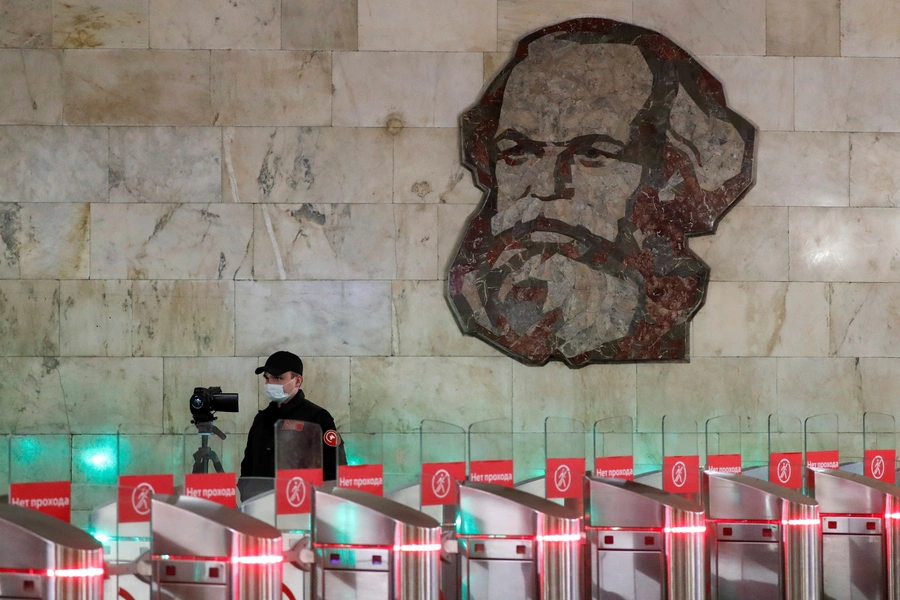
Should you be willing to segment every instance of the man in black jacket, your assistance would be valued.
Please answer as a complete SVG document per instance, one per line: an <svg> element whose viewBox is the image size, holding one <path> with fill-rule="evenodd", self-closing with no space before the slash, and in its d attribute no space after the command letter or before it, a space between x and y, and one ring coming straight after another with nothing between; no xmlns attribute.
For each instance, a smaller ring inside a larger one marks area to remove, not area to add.
<svg viewBox="0 0 900 600"><path fill-rule="evenodd" d="M256 369L255 374L263 374L266 382L266 394L270 401L269 405L257 414L250 429L244 457L241 466L241 477L271 478L275 477L275 423L279 420L297 420L318 424L322 429L323 475L325 481L336 480L336 464L347 465L346 456L332 416L327 410L309 401L300 388L303 380L303 363L296 354L279 350L269 357L264 366Z"/></svg>

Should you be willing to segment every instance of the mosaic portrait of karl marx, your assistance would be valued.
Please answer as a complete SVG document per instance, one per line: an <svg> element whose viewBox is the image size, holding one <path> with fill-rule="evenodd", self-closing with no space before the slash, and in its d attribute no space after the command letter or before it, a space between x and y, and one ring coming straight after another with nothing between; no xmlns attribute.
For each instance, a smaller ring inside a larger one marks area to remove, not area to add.
<svg viewBox="0 0 900 600"><path fill-rule="evenodd" d="M713 233L717 222L751 185L755 128L726 106L723 86L685 51L657 32L609 20L589 18L562 22L526 36L475 106L463 114L461 121L464 162L486 195L468 223L448 275L448 299L461 329L527 364L543 364L552 359L575 367L597 362L686 359L689 322L703 303L710 268L688 248L688 237Z"/></svg>

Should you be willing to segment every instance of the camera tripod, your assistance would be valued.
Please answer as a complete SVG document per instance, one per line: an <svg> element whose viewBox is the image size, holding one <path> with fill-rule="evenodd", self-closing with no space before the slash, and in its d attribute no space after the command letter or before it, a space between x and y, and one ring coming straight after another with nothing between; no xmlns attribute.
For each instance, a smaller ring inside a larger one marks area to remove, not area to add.
<svg viewBox="0 0 900 600"><path fill-rule="evenodd" d="M217 473L224 473L223 467L216 452L209 445L209 435L214 434L224 441L227 436L219 428L215 426L213 421L195 421L194 422L201 437L201 444L193 455L194 461L192 469L192 474L206 474L208 471L210 460L213 464L214 468Z"/></svg>

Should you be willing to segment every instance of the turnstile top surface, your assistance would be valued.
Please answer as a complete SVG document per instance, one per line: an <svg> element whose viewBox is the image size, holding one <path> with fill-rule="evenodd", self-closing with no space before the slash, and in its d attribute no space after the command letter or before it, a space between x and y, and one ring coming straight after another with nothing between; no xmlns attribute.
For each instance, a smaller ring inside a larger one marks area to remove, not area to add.
<svg viewBox="0 0 900 600"><path fill-rule="evenodd" d="M329 490L316 488L314 492L313 529L315 542L321 544L392 545L402 542L404 536L416 537L415 530L427 530L439 537L440 523L426 514L390 499L352 489L336 488Z"/></svg>
<svg viewBox="0 0 900 600"><path fill-rule="evenodd" d="M667 526L673 510L689 513L703 514L704 510L702 506L683 497L641 483L619 479L588 477L587 482L590 503L586 506L587 516L586 526L603 527L636 527L661 528Z"/></svg>
<svg viewBox="0 0 900 600"><path fill-rule="evenodd" d="M780 486L757 478L738 474L703 472L707 497L708 516L712 519L757 520L781 520L789 516L784 512L789 504L810 507L817 506L817 502L799 491Z"/></svg>
<svg viewBox="0 0 900 600"><path fill-rule="evenodd" d="M281 541L281 532L269 524L235 510L216 503L198 498L175 495L155 495L151 501L152 550L154 554L197 556L237 556L248 550L252 552L255 540L264 545Z"/></svg>
<svg viewBox="0 0 900 600"><path fill-rule="evenodd" d="M809 487L820 507L822 513L883 514L888 508L888 497L894 497L900 503L900 487L892 485L848 471L815 468L810 470Z"/></svg>
<svg viewBox="0 0 900 600"><path fill-rule="evenodd" d="M541 525L550 520L577 521L581 515L576 511L535 495L513 488L491 484L465 482L460 484L460 498L459 511L461 518L458 527L458 535L486 535L531 536L542 534Z"/></svg>
<svg viewBox="0 0 900 600"><path fill-rule="evenodd" d="M13 569L76 568L87 566L98 566L95 564L78 564L84 560L90 560L102 555L102 545L95 538L74 526L40 512L8 504L0 504L0 568ZM64 556L68 559L64 564L58 564Z"/></svg>

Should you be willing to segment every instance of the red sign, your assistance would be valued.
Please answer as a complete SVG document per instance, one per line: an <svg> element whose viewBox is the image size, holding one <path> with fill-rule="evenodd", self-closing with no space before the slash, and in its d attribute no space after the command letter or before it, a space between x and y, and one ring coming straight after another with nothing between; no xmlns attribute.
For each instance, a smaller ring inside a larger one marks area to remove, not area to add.
<svg viewBox="0 0 900 600"><path fill-rule="evenodd" d="M322 468L312 469L278 470L276 478L276 513L280 515L308 514L311 510L312 487L322 485L323 481L323 472Z"/></svg>
<svg viewBox="0 0 900 600"><path fill-rule="evenodd" d="M740 454L716 454L707 456L707 470L714 472L724 473L741 474L742 470L742 460Z"/></svg>
<svg viewBox="0 0 900 600"><path fill-rule="evenodd" d="M546 466L546 498L576 498L583 496L583 487L582 482L585 471L585 458L548 458Z"/></svg>
<svg viewBox="0 0 900 600"><path fill-rule="evenodd" d="M827 450L825 451L808 451L806 455L807 467L812 468L839 469L839 450Z"/></svg>
<svg viewBox="0 0 900 600"><path fill-rule="evenodd" d="M789 452L787 453L774 453L770 454L769 467L769 481L775 484L794 489L802 489L802 454L799 452Z"/></svg>
<svg viewBox="0 0 900 600"><path fill-rule="evenodd" d="M693 494L699 492L699 471L700 467L699 456L691 455L689 456L665 456L663 466L663 488L666 492L681 494Z"/></svg>
<svg viewBox="0 0 900 600"><path fill-rule="evenodd" d="M236 508L236 478L235 473L212 473L208 474L186 474L185 479L185 495L196 497L215 502L227 507Z"/></svg>
<svg viewBox="0 0 900 600"><path fill-rule="evenodd" d="M443 463L423 463L421 480L422 500L422 506L443 505L449 505L458 503L458 494L455 482L465 480L466 473L465 468L465 462L445 462Z"/></svg>
<svg viewBox="0 0 900 600"><path fill-rule="evenodd" d="M896 451L892 449L882 449L880 450L866 450L864 461L864 476L872 478L893 485L896 483L896 472L895 467Z"/></svg>
<svg viewBox="0 0 900 600"><path fill-rule="evenodd" d="M634 476L634 461L633 456L618 456L614 457L595 458L595 474L597 477L621 479L626 480L633 480Z"/></svg>
<svg viewBox="0 0 900 600"><path fill-rule="evenodd" d="M383 496L383 464L371 464L369 465L347 466L340 466L338 470L338 486L344 488L351 489L355 489L379 496Z"/></svg>
<svg viewBox="0 0 900 600"><path fill-rule="evenodd" d="M470 466L469 481L474 482L495 484L508 487L513 487L513 460L482 460L480 461L471 461Z"/></svg>
<svg viewBox="0 0 900 600"><path fill-rule="evenodd" d="M10 484L9 503L18 506L38 511L57 518L68 523L71 517L71 483L67 481L60 482L18 483Z"/></svg>
<svg viewBox="0 0 900 600"><path fill-rule="evenodd" d="M172 494L174 490L174 483L173 476L169 474L149 475L120 476L118 494L118 518L120 523L143 522L150 522L151 497L155 494Z"/></svg>

